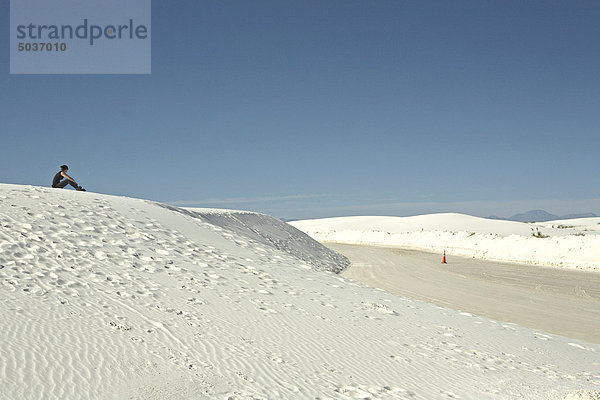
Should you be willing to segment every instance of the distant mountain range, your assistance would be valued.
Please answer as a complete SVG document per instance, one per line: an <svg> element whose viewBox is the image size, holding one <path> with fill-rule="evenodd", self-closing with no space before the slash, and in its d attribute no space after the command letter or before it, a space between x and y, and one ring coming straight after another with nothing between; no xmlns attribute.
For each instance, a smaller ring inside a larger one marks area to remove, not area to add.
<svg viewBox="0 0 600 400"><path fill-rule="evenodd" d="M496 216L492 216L488 217L489 219L506 220L522 222L542 222L554 220L573 219L579 218L598 217L598 215L591 213L571 214L560 216L555 215L547 212L543 210L531 210L524 213L519 213L507 218L500 217Z"/></svg>

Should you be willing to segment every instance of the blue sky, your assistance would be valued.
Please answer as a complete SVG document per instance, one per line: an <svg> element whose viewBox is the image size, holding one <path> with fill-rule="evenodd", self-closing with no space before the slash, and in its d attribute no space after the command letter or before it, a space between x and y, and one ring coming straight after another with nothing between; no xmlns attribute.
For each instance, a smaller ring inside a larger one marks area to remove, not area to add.
<svg viewBox="0 0 600 400"><path fill-rule="evenodd" d="M480 215L507 215L533 208L544 208L553 213L600 212L600 188L597 177L600 142L600 3L593 1L262 1L152 1L152 75L9 75L9 28L0 42L0 128L1 135L0 182L48 186L59 165L67 163L73 176L90 191L145 198L182 205L251 209L289 218L368 214L404 215L441 211L457 211ZM0 26L9 26L9 1L0 0Z"/></svg>

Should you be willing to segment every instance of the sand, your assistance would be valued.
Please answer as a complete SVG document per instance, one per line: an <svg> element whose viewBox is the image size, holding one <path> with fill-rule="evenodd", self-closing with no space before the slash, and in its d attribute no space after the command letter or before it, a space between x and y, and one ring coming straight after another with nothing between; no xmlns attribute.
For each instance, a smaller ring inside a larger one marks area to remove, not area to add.
<svg viewBox="0 0 600 400"><path fill-rule="evenodd" d="M352 266L343 272L343 276L404 297L421 300L431 303L541 330L600 344L600 273L561 269L511 263L502 263L448 255L448 264L441 264L442 255L398 248L326 243L331 248L351 259Z"/></svg>
<svg viewBox="0 0 600 400"><path fill-rule="evenodd" d="M534 223L495 220L454 213L441 213L406 217L364 216L329 218L299 221L292 221L292 225L305 232L318 241L352 244L362 244L399 247L438 253L446 250L455 255L502 262L515 262L532 265L550 266L563 269L573 269L600 272L600 218L585 218Z"/></svg>
<svg viewBox="0 0 600 400"><path fill-rule="evenodd" d="M344 266L344 259L298 231L268 216L230 211L189 211L143 200L39 187L0 184L0 399L54 400L104 399L151 400L365 399L382 400L395 399L560 400L566 397L591 400L600 386L600 345L564 337L410 299L366 286L334 273Z"/></svg>

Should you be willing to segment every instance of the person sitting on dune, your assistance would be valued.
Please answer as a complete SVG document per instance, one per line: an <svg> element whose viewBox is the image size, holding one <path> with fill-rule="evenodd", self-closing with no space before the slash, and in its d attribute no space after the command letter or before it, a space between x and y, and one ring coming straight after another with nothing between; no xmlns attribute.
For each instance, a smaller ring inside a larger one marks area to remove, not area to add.
<svg viewBox="0 0 600 400"><path fill-rule="evenodd" d="M54 177L52 184L52 188L64 188L68 184L72 186L79 191L87 191L78 185L74 179L67 174L68 169L68 165L62 165L60 170Z"/></svg>

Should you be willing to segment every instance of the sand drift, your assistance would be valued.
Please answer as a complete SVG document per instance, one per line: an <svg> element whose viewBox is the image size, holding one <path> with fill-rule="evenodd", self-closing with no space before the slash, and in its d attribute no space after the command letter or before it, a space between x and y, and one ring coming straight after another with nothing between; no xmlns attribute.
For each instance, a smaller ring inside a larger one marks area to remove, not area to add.
<svg viewBox="0 0 600 400"><path fill-rule="evenodd" d="M383 289L400 296L489 317L497 320L515 323L548 332L600 344L600 273L506 263L451 256L448 264L441 264L439 254L397 248L342 244L327 244L332 248L349 257L353 264L341 275L378 288Z"/></svg>
<svg viewBox="0 0 600 400"><path fill-rule="evenodd" d="M450 254L481 259L587 270L600 270L600 218L586 218L538 223L527 223L480 218L461 214L446 213L404 217L375 217L369 216L329 218L291 222L291 224L320 241L354 244L363 244L409 248L439 253L440 257L445 249Z"/></svg>
<svg viewBox="0 0 600 400"><path fill-rule="evenodd" d="M264 216L246 219L242 213L226 212L211 222L202 213L177 210L153 202L65 190L0 184L0 360L0 399L259 399L534 399L593 398L600 385L600 346L403 298L350 281L332 272L343 268L345 259L307 239L305 235L289 228L275 235Z"/></svg>

